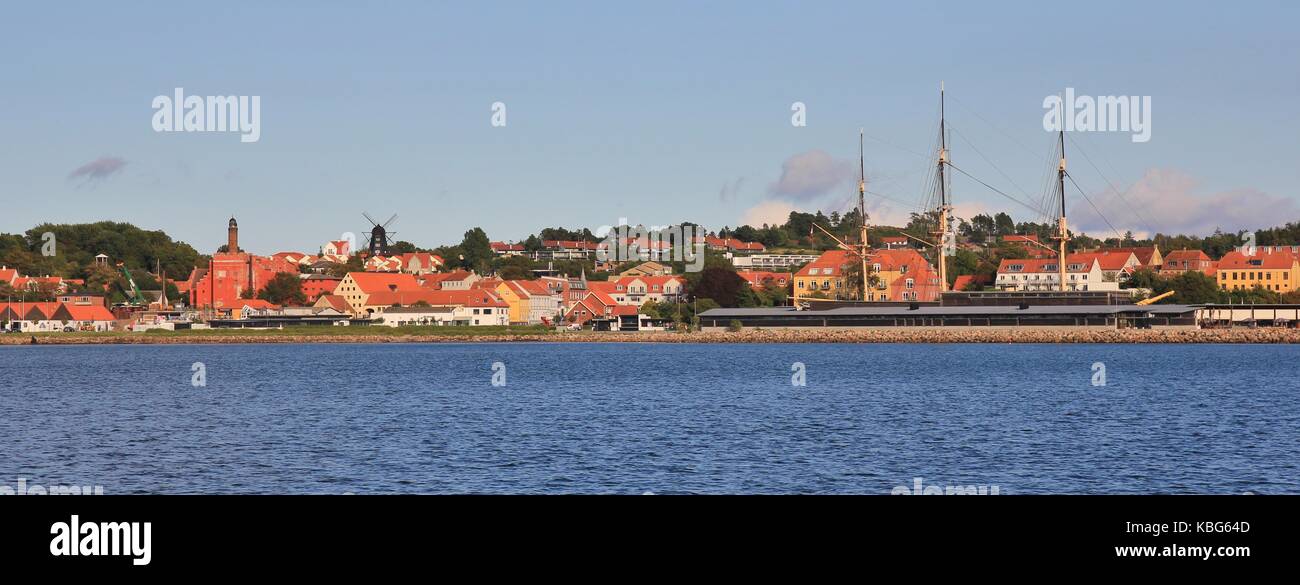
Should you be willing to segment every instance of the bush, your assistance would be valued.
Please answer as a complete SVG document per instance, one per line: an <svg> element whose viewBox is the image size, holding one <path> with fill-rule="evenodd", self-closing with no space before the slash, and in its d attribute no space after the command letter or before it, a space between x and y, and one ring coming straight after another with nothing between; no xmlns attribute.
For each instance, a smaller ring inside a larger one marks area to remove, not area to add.
<svg viewBox="0 0 1300 585"><path fill-rule="evenodd" d="M727 328L728 332L738 332L742 330L743 326L741 322L737 320L732 320L729 324Z"/></svg>

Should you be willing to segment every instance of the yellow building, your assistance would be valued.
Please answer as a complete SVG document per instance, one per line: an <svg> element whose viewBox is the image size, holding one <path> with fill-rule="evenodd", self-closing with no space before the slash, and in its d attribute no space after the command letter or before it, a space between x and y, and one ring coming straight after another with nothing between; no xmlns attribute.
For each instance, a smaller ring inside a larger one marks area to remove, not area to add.
<svg viewBox="0 0 1300 585"><path fill-rule="evenodd" d="M910 249L880 249L868 251L867 267L871 286L865 300L878 302L937 301L941 290L938 276L931 265L917 251ZM804 266L794 277L794 300L821 298L836 300L863 300L855 292L855 283L844 280L844 274L858 256L842 250L832 250L823 253L818 259Z"/></svg>
<svg viewBox="0 0 1300 585"><path fill-rule="evenodd" d="M1235 250L1226 254L1219 262L1216 276L1221 290L1248 290L1258 287L1278 293L1285 293L1300 289L1300 255L1291 247L1257 247L1250 256L1240 250Z"/></svg>
<svg viewBox="0 0 1300 585"><path fill-rule="evenodd" d="M529 307L528 293L515 281L502 281L495 287L495 291L509 306L509 324L523 324L528 321Z"/></svg>
<svg viewBox="0 0 1300 585"><path fill-rule="evenodd" d="M560 311L559 296L552 291L542 281L516 280L506 280L497 284L493 290L509 305L509 324L538 324L555 317Z"/></svg>
<svg viewBox="0 0 1300 585"><path fill-rule="evenodd" d="M831 250L824 253L819 257L805 266L794 275L794 302L809 298L845 300L851 298L852 292L842 279L851 257L848 252L841 250Z"/></svg>

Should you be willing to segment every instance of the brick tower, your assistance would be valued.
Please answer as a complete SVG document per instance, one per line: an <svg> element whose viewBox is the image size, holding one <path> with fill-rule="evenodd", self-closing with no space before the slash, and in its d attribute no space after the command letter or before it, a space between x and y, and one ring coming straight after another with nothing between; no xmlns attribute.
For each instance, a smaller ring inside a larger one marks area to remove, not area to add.
<svg viewBox="0 0 1300 585"><path fill-rule="evenodd" d="M233 217L229 220L228 235L227 253L235 254L239 252L238 241L238 227L235 218Z"/></svg>

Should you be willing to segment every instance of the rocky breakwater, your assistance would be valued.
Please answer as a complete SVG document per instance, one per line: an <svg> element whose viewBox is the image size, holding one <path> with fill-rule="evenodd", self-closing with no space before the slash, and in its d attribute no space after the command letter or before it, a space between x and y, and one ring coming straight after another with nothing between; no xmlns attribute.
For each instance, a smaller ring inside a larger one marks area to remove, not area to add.
<svg viewBox="0 0 1300 585"><path fill-rule="evenodd" d="M640 343L1020 343L1300 343L1300 329L1223 329L1211 330L1179 329L1149 330L1129 329L1035 328L1013 329L864 328L860 329L749 329L732 332L719 331L687 333L665 332L568 332L548 334L403 335L398 332L375 334L360 332L330 335L265 334L253 335L236 333L156 336L147 334L92 335L72 333L45 334L36 337L37 344L234 344L261 343L455 343L480 342ZM6 334L0 337L0 345L24 345L32 343L29 335Z"/></svg>

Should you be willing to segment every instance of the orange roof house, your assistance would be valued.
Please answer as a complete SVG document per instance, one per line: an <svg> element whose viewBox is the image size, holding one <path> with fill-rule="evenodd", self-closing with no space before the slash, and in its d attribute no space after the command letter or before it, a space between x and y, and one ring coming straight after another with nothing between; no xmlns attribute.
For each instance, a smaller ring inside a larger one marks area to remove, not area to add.
<svg viewBox="0 0 1300 585"><path fill-rule="evenodd" d="M733 238L721 238L710 236L705 237L705 244L711 249L735 252L762 252L766 250L765 246L761 243L753 242L746 242Z"/></svg>
<svg viewBox="0 0 1300 585"><path fill-rule="evenodd" d="M882 236L881 241L883 246L888 249L905 247L909 246L908 237L899 235L901 236Z"/></svg>
<svg viewBox="0 0 1300 585"><path fill-rule="evenodd" d="M1258 247L1249 251L1235 250L1227 253L1219 261L1214 273L1222 290L1247 290L1257 288L1283 293L1300 290L1300 253L1289 247Z"/></svg>
<svg viewBox="0 0 1300 585"><path fill-rule="evenodd" d="M1166 276L1173 276L1188 271L1210 272L1216 263L1203 251L1183 249L1171 251L1164 257L1164 262L1160 269L1160 274Z"/></svg>
<svg viewBox="0 0 1300 585"><path fill-rule="evenodd" d="M954 291L974 290L976 288L986 286L992 284L993 280L991 275L961 275L956 277L952 289Z"/></svg>
<svg viewBox="0 0 1300 585"><path fill-rule="evenodd" d="M1146 246L1144 247L1127 247L1109 248L1101 251L1108 251L1114 253L1119 253L1132 252L1136 257L1140 267L1158 269L1164 263L1164 258L1159 250L1158 246Z"/></svg>
<svg viewBox="0 0 1300 585"><path fill-rule="evenodd" d="M823 253L815 260L807 264L794 274L794 301L818 295L832 299L847 298L848 289L842 277L851 260L850 254L843 250L830 250Z"/></svg>
<svg viewBox="0 0 1300 585"><path fill-rule="evenodd" d="M331 294L323 294L318 297L312 307L321 308L331 308L341 313L353 313L352 308L343 296Z"/></svg>
<svg viewBox="0 0 1300 585"><path fill-rule="evenodd" d="M741 270L736 273L749 284L753 289L789 289L793 281L793 274L788 272L754 271Z"/></svg>
<svg viewBox="0 0 1300 585"><path fill-rule="evenodd" d="M107 308L97 305L76 305L62 304L52 315L51 319L67 322L113 322L114 316Z"/></svg>

